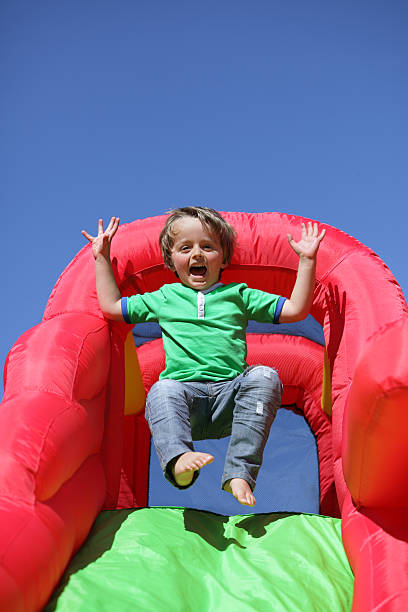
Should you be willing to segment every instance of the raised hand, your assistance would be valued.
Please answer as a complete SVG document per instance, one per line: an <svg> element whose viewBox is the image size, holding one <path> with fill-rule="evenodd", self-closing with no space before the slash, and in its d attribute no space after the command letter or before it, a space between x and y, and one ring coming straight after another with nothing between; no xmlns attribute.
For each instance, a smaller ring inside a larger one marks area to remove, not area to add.
<svg viewBox="0 0 408 612"><path fill-rule="evenodd" d="M317 252L326 232L324 228L320 234L318 232L318 224L316 223L308 222L307 228L304 222L301 225L301 238L297 243L291 234L288 234L288 242L297 255L304 258L311 259L316 258Z"/></svg>
<svg viewBox="0 0 408 612"><path fill-rule="evenodd" d="M103 228L103 223L102 219L99 219L98 226L98 232L97 236L92 236L84 230L80 231L83 235L92 245L92 252L95 259L100 255L101 255L107 259L110 258L110 244L118 228L120 220L118 217L112 217L105 231Z"/></svg>

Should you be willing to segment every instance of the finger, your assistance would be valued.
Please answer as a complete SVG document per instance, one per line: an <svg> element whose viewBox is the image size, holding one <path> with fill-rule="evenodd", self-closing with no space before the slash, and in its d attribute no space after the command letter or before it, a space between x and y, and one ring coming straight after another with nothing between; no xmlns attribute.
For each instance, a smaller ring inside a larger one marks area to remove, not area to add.
<svg viewBox="0 0 408 612"><path fill-rule="evenodd" d="M84 230L81 231L81 232L84 237L90 242L93 242L94 238L94 237L89 234L89 233Z"/></svg>
<svg viewBox="0 0 408 612"><path fill-rule="evenodd" d="M115 233L118 227L120 222L120 218L118 217L114 217L114 221L112 229L113 232Z"/></svg>
<svg viewBox="0 0 408 612"><path fill-rule="evenodd" d="M116 217L111 217L110 221L106 229L107 234L108 233L111 232L112 229L114 225Z"/></svg>
<svg viewBox="0 0 408 612"><path fill-rule="evenodd" d="M311 237L313 236L313 226L311 221L309 221L308 224L308 236Z"/></svg>
<svg viewBox="0 0 408 612"><path fill-rule="evenodd" d="M290 246L294 252L298 255L299 253L298 243L294 240L291 234L287 234L288 241Z"/></svg>
<svg viewBox="0 0 408 612"><path fill-rule="evenodd" d="M305 222L304 224L302 221L301 225L301 229L302 239L305 239L307 234Z"/></svg>
<svg viewBox="0 0 408 612"><path fill-rule="evenodd" d="M109 234L109 239L112 240L114 236L115 235L119 225L119 219L120 218L116 217L111 218L113 219L112 227L110 227Z"/></svg>
<svg viewBox="0 0 408 612"><path fill-rule="evenodd" d="M100 235L104 233L103 224L103 220L101 219L99 219L98 224L98 235Z"/></svg>
<svg viewBox="0 0 408 612"><path fill-rule="evenodd" d="M112 217L106 232L109 233L110 239L112 239L116 232L119 225L119 217Z"/></svg>
<svg viewBox="0 0 408 612"><path fill-rule="evenodd" d="M321 242L323 239L326 233L326 228L325 230L324 228L318 237L319 242Z"/></svg>
<svg viewBox="0 0 408 612"><path fill-rule="evenodd" d="M313 237L318 237L318 224L315 222L313 225Z"/></svg>

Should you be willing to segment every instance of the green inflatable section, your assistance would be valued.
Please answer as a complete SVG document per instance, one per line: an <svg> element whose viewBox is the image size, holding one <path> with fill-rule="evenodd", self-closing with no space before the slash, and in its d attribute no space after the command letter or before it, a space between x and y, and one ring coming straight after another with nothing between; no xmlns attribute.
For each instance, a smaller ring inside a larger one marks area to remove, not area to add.
<svg viewBox="0 0 408 612"><path fill-rule="evenodd" d="M191 509L158 507L141 509L102 512L97 519L87 541L72 561L45 610L63 612L116 611L215 612L300 612L341 612L352 610L353 576L342 545L340 519L315 515L269 514L226 516Z"/></svg>

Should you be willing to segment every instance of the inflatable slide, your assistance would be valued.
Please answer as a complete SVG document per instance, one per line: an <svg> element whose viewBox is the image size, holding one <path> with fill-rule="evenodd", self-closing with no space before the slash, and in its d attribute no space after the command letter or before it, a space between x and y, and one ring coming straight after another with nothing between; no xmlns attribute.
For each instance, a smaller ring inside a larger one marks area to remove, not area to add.
<svg viewBox="0 0 408 612"><path fill-rule="evenodd" d="M248 329L248 362L276 366L284 385L282 404L305 418L316 441L319 495L317 513L270 510L257 514L220 513L165 504L159 507L149 504L150 436L143 414L145 396L163 368L164 358L161 338L154 335L136 346L130 324L105 322L97 303L93 257L87 244L59 277L48 302L42 322L22 335L10 351L5 366L5 392L0 412L0 609L15 612L46 610L182 610L286 611L307 610L400 611L408 608L408 309L400 287L385 264L371 250L339 230L326 226L327 234L319 252L312 314L323 333L321 344L298 335L270 333L270 329ZM225 217L237 230L238 244L231 264L223 273L222 282L240 281L259 289L289 296L296 276L297 258L287 244L286 233L296 234L302 218L276 213L225 213ZM154 290L176 278L162 263L157 239L165 218L161 216L136 221L120 227L112 245L112 260L117 281L123 296ZM85 570L89 592L75 585ZM71 599L63 599L70 582L73 586ZM266 459L261 470L267 474L271 468Z"/></svg>

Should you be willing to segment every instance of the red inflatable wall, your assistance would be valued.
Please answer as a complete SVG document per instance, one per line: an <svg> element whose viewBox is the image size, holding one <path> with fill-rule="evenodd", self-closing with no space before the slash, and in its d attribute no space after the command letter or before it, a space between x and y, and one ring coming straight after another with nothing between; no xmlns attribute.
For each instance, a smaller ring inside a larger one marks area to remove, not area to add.
<svg viewBox="0 0 408 612"><path fill-rule="evenodd" d="M93 259L87 245L62 274L52 293L41 324L25 333L10 351L5 370L5 394L0 413L0 451L2 456L0 482L1 541L0 600L3 609L12 610L41 610L74 551L82 544L98 512L103 508L143 505L146 501L148 433L142 416L124 416L124 340L130 327L123 323L108 324L100 314L96 297ZM248 347L253 360L279 359L286 386L306 415L318 439L322 479L322 511L334 514L341 508L344 544L355 575L354 611L408 609L408 549L406 527L408 496L406 477L408 458L404 440L408 375L406 367L407 306L400 289L387 267L373 252L339 230L329 227L319 253L317 279L312 314L323 326L332 379L332 425L319 407L321 350L302 339L257 338ZM301 218L274 213L255 214L224 213L238 231L238 247L231 264L223 275L223 282L244 281L252 286L289 296L296 275L297 259L287 244L286 233L297 234ZM156 241L165 217L155 217L120 227L112 248L115 274L123 295L153 290L175 278L164 268ZM155 356L142 346L139 352L146 387L150 386Z"/></svg>

